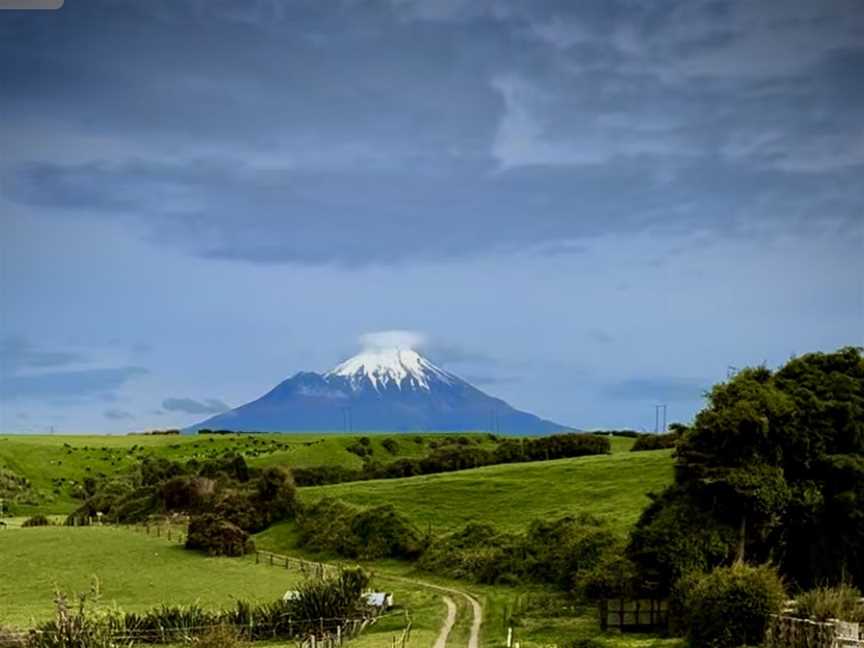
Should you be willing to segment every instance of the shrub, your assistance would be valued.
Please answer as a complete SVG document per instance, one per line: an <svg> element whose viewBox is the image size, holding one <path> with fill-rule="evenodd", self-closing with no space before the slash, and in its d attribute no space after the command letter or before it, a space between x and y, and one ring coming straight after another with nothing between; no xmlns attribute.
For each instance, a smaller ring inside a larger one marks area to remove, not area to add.
<svg viewBox="0 0 864 648"><path fill-rule="evenodd" d="M513 584L525 581L553 584L568 591L585 575L604 561L611 561L611 556L620 555L622 549L618 540L600 521L586 516L568 517L550 521L536 521L530 524L527 533L519 535L502 533L493 526L473 523L461 530L439 539L428 547L417 565L422 569L441 575L472 580L487 584Z"/></svg>
<svg viewBox="0 0 864 648"><path fill-rule="evenodd" d="M841 585L834 587L822 587L813 589L798 596L796 600L797 604L796 616L817 621L824 621L832 618L852 622L864 622L864 605L861 601L861 592L856 588L850 585Z"/></svg>
<svg viewBox="0 0 864 648"><path fill-rule="evenodd" d="M610 553L602 558L592 567L577 574L574 580L574 589L586 598L593 600L597 600L609 598L630 598L636 595L638 589L637 585L638 581L636 567L629 559L621 555L614 555Z"/></svg>
<svg viewBox="0 0 864 648"><path fill-rule="evenodd" d="M204 551L213 556L241 556L254 550L254 544L248 533L236 525L214 514L203 514L192 518L189 523L185 548Z"/></svg>
<svg viewBox="0 0 864 648"><path fill-rule="evenodd" d="M358 443L354 443L346 447L346 450L362 458L372 455L372 448L362 444Z"/></svg>
<svg viewBox="0 0 864 648"><path fill-rule="evenodd" d="M321 551L330 551L345 557L369 559L380 558L417 558L423 551L424 541L419 531L390 504L366 509L358 509L338 500L326 498L299 512L297 520L300 531L300 544L309 549Z"/></svg>
<svg viewBox="0 0 864 648"><path fill-rule="evenodd" d="M763 641L766 628L771 615L779 613L785 600L784 586L776 570L768 566L755 567L742 564L737 564L730 567L721 567L702 577L690 588L685 600L688 616L686 623L691 644L700 648L733 648L744 645L758 645Z"/></svg>
<svg viewBox="0 0 864 648"><path fill-rule="evenodd" d="M28 648L114 648L116 644L114 638L114 626L118 623L114 615L96 615L87 608L87 595L83 594L79 595L77 605L71 605L66 595L58 592L55 598L55 619L30 630L26 644Z"/></svg>
<svg viewBox="0 0 864 648"><path fill-rule="evenodd" d="M26 520L22 523L22 527L39 527L52 525L51 524L50 520L44 515L39 514L31 517Z"/></svg>
<svg viewBox="0 0 864 648"><path fill-rule="evenodd" d="M160 495L166 511L188 511L199 510L207 501L209 496L213 494L215 484L213 480L199 477L176 476L162 483L160 487Z"/></svg>
<svg viewBox="0 0 864 648"><path fill-rule="evenodd" d="M640 451L644 451L674 448L678 439L678 435L674 433L666 434L645 434L638 437L631 448L632 452Z"/></svg>
<svg viewBox="0 0 864 648"><path fill-rule="evenodd" d="M390 453L390 454L395 455L397 454L399 449L398 442L391 438L385 438L382 442L382 447Z"/></svg>

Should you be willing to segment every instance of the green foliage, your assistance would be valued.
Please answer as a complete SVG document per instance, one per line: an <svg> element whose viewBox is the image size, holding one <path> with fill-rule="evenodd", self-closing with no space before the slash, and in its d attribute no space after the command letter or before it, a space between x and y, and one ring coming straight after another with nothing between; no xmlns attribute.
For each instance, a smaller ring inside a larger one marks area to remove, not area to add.
<svg viewBox="0 0 864 648"><path fill-rule="evenodd" d="M631 448L632 452L641 451L646 451L662 449L670 449L675 447L678 439L678 435L674 433L669 433L665 434L644 434L637 437L635 442Z"/></svg>
<svg viewBox="0 0 864 648"><path fill-rule="evenodd" d="M631 540L626 554L639 567L641 588L646 593L665 594L679 578L692 571L705 572L714 566L731 561L737 532L732 526L717 523L710 512L703 511L692 498L673 487L654 499L643 512L636 526L631 533Z"/></svg>
<svg viewBox="0 0 864 648"><path fill-rule="evenodd" d="M846 584L833 587L819 587L803 593L796 598L797 605L795 615L816 621L824 621L828 619L838 619L850 622L864 622L864 602L862 602L862 592L857 588Z"/></svg>
<svg viewBox="0 0 864 648"><path fill-rule="evenodd" d="M641 586L635 564L625 556L610 551L604 553L594 565L576 574L574 578L574 585L576 590L589 600L598 600L610 598L632 598L638 594Z"/></svg>
<svg viewBox="0 0 864 648"><path fill-rule="evenodd" d="M676 482L643 516L632 538L630 553L649 579L655 579L666 589L687 569L703 569L728 563L735 557L753 562L775 559L783 575L804 588L820 582L840 583L847 574L856 583L864 583L864 475L864 359L860 349L848 348L829 354L815 353L794 359L774 373L763 367L743 370L728 382L714 387L709 396L709 406L699 413L691 429L683 430L677 447ZM695 546L688 548L692 534L697 533Z"/></svg>
<svg viewBox="0 0 864 648"><path fill-rule="evenodd" d="M51 523L47 517L43 515L36 515L29 518L22 523L22 527L38 527L49 526Z"/></svg>
<svg viewBox="0 0 864 648"><path fill-rule="evenodd" d="M250 538L248 533L236 525L215 514L207 513L192 517L188 526L187 538L185 545L187 549L204 551L212 556L241 556L254 550L254 543Z"/></svg>
<svg viewBox="0 0 864 648"><path fill-rule="evenodd" d="M398 453L399 447L398 442L391 438L384 438L381 443L382 447L390 453L390 454L395 455Z"/></svg>
<svg viewBox="0 0 864 648"><path fill-rule="evenodd" d="M430 454L419 458L403 458L384 464L371 461L372 450L371 445L357 442L346 449L364 459L362 469L354 469L332 466L322 466L294 469L293 474L298 486L311 486L377 479L388 479L451 472L498 464L549 460L611 453L609 438L586 434L559 434L545 437L526 439L509 439L497 444L493 451L472 444L469 436L446 437L439 442L429 442ZM386 438L381 444L391 454L398 452L398 444L392 439Z"/></svg>
<svg viewBox="0 0 864 648"><path fill-rule="evenodd" d="M785 600L784 586L775 569L767 566L754 567L740 564L729 567L721 567L695 581L684 595L687 614L683 624L687 627L690 644L698 648L736 648L743 645L759 645L762 641L771 615L779 613Z"/></svg>
<svg viewBox="0 0 864 648"><path fill-rule="evenodd" d="M617 536L599 520L585 515L548 521L533 521L524 534L504 534L488 524L470 524L463 529L432 542L418 563L420 568L433 573L488 584L515 584L520 582L549 583L567 591L579 585L584 575L622 552Z"/></svg>
<svg viewBox="0 0 864 648"><path fill-rule="evenodd" d="M358 509L338 500L324 499L311 506L301 509L297 516L297 523L301 533L300 540L301 545L312 550L331 552L345 557L366 559L387 558L415 559L423 552L424 539L419 531L390 505L383 505L365 509Z"/></svg>
<svg viewBox="0 0 864 648"><path fill-rule="evenodd" d="M58 592L55 598L56 611L54 620L44 624L31 631L26 642L26 648L116 648L119 644L114 640L115 626L112 615L99 615L87 610L87 595L81 594L76 605L71 605L66 595Z"/></svg>

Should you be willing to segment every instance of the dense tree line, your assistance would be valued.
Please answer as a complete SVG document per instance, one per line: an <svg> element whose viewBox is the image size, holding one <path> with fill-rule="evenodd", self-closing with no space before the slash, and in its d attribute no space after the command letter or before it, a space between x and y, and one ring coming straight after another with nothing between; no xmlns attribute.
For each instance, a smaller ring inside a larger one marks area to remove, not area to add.
<svg viewBox="0 0 864 648"><path fill-rule="evenodd" d="M292 469L296 486L313 486L361 480L397 478L448 472L499 464L548 460L609 453L611 448L608 438L599 435L571 433L534 438L500 440L493 451L478 447L466 437L457 437L467 442L436 446L427 456L419 458L404 458L383 464L369 459L358 469L329 465ZM368 445L357 442L348 449L362 457L371 456Z"/></svg>

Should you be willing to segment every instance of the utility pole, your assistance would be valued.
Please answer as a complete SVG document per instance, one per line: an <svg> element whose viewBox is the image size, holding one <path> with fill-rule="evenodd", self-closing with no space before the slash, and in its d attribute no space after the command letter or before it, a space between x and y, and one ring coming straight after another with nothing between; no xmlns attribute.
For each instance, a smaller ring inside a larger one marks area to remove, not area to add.
<svg viewBox="0 0 864 648"><path fill-rule="evenodd" d="M666 430L667 412L667 404L656 404L655 407L655 433L659 433L662 431L664 434ZM661 419L662 421L662 430L661 427ZM661 416L661 410L662 412L662 419Z"/></svg>

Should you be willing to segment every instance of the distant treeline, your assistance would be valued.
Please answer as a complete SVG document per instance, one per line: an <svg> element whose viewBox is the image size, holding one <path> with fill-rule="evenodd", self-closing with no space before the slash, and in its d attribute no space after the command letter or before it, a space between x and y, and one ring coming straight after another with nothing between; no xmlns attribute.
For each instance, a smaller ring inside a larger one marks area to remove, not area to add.
<svg viewBox="0 0 864 648"><path fill-rule="evenodd" d="M591 430L589 434L598 435L631 438L637 438L643 435L643 434L634 430L626 429L622 430Z"/></svg>
<svg viewBox="0 0 864 648"><path fill-rule="evenodd" d="M140 432L135 432L129 433L130 436L141 435L178 435L182 433L179 429L167 429L163 430L157 429Z"/></svg>
<svg viewBox="0 0 864 648"><path fill-rule="evenodd" d="M429 455L419 458L403 458L384 464L368 461L359 469L333 465L323 465L304 468L296 467L292 469L296 486L314 486L364 480L399 478L455 471L498 464L530 462L610 453L611 446L607 437L588 434L569 433L529 439L503 439L493 451L469 445L457 444L436 448Z"/></svg>

